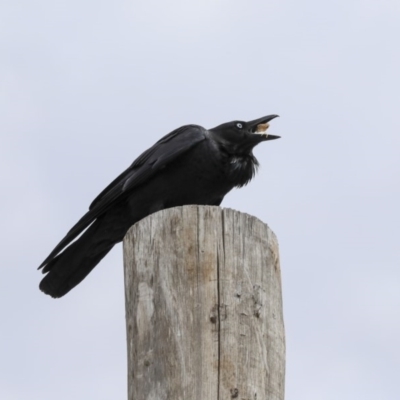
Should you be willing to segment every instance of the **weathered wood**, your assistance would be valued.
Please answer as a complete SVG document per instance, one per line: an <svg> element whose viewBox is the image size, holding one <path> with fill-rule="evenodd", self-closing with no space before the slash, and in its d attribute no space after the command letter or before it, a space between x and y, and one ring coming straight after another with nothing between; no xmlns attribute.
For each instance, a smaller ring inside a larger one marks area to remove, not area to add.
<svg viewBox="0 0 400 400"><path fill-rule="evenodd" d="M130 229L124 240L124 250L128 359L128 400L213 400L222 399L259 400L284 400L285 342L282 309L280 266L276 236L265 224L253 217L233 210L202 206L186 206L161 211L142 220Z"/></svg>

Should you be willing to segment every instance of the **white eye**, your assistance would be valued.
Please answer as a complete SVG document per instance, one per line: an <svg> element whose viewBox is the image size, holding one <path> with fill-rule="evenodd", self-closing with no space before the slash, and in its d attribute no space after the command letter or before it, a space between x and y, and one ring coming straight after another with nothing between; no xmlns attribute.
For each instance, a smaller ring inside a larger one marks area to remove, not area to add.
<svg viewBox="0 0 400 400"><path fill-rule="evenodd" d="M243 125L241 123L237 123L236 126L240 129L242 129Z"/></svg>

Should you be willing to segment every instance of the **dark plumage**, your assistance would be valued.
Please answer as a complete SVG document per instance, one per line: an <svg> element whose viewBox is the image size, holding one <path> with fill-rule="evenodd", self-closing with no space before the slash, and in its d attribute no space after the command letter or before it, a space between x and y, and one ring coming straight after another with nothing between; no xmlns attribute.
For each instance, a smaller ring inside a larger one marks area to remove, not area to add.
<svg viewBox="0 0 400 400"><path fill-rule="evenodd" d="M39 267L47 274L40 283L40 289L54 298L62 297L83 280L117 242L122 241L128 229L138 221L150 214L162 209L190 204L207 205L219 205L230 190L247 184L255 174L258 163L252 152L253 147L263 141L279 138L259 131L267 130L268 122L277 115L271 115L250 122L236 121L223 124L209 130L197 125L189 125L181 127L168 134L137 158L129 168L120 175L97 196L90 206L88 211L72 228ZM81 234L79 238L73 242Z"/></svg>

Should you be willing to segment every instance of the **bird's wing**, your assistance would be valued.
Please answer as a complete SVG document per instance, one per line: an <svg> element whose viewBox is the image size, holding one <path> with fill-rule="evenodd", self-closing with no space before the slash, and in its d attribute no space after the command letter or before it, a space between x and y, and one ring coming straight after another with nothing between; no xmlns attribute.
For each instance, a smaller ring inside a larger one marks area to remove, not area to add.
<svg viewBox="0 0 400 400"><path fill-rule="evenodd" d="M172 162L180 156L201 142L206 138L202 128L195 125L189 125L178 128L162 138L150 148L143 153L134 161L130 167L121 174L97 196L91 204L87 213L77 222L43 262L39 267L39 269L49 262L65 247L71 242L112 205L117 202L133 189L148 179L155 174L166 165Z"/></svg>

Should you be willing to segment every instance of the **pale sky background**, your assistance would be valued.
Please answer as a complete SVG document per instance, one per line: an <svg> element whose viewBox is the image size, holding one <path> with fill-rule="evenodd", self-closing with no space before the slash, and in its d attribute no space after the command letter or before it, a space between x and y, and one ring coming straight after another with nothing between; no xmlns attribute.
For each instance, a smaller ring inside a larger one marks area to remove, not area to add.
<svg viewBox="0 0 400 400"><path fill-rule="evenodd" d="M126 399L126 358L122 248L119 244L82 284L61 300L54 300L37 290L41 274L35 269L86 210L92 199L144 150L172 129L191 122L208 128L235 119L249 120L277 112L282 117L272 123L271 132L282 136L281 140L259 145L255 152L263 168L249 187L229 193L222 205L249 213L268 223L277 235L280 245L287 347L286 400L400 400L400 211L400 1L340 0L330 2L282 0L123 1L85 0L52 1L2 0L0 4L0 219L1 223L0 334L0 399L5 400L103 400Z"/></svg>

